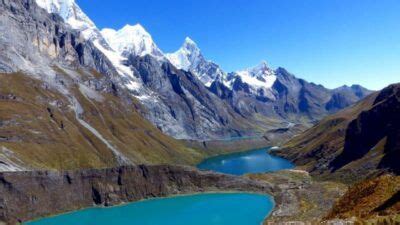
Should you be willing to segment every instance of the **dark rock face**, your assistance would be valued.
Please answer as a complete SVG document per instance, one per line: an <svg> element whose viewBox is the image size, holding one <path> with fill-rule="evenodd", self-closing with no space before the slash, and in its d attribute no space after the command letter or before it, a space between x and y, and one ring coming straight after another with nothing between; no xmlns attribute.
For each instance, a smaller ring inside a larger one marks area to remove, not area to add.
<svg viewBox="0 0 400 225"><path fill-rule="evenodd" d="M40 171L7 173L0 173L0 221L12 224L29 220L39 217L46 216L96 205L109 206L154 197L161 197L170 195L212 191L244 191L268 193L272 193L272 187L265 183L261 183L243 178L207 172L201 172L191 168L168 166L136 166L134 167L123 167L111 169L61 172Z"/></svg>
<svg viewBox="0 0 400 225"><path fill-rule="evenodd" d="M326 105L326 109L330 111L335 110L339 110L348 106L352 104L350 100L351 99L346 98L346 96L340 93L334 93L331 98L327 104Z"/></svg>
<svg viewBox="0 0 400 225"><path fill-rule="evenodd" d="M209 90L213 93L214 93L222 99L228 99L232 98L233 92L222 83L218 81L214 81L209 88Z"/></svg>
<svg viewBox="0 0 400 225"><path fill-rule="evenodd" d="M382 91L375 100L375 105L370 109L361 113L357 118L350 123L347 129L346 134L344 149L343 153L333 161L331 165L334 169L338 169L351 162L361 158L374 149L375 146L381 141L385 141L384 152L385 155L380 163L379 167L384 168L389 168L397 173L400 173L400 165L397 163L400 158L400 121L399 117L400 113L400 85L392 85Z"/></svg>

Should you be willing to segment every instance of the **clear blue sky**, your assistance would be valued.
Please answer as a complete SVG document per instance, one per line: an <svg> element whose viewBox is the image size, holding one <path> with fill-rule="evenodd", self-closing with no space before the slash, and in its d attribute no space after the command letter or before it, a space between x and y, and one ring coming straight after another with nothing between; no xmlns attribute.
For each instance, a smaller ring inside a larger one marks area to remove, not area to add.
<svg viewBox="0 0 400 225"><path fill-rule="evenodd" d="M117 29L128 23L133 24L140 23L150 32L158 46L165 52L172 52L179 48L186 36L195 40L207 58L221 65L224 70L228 72L253 66L265 59L274 68L280 66L284 67L299 77L331 88L346 84L358 83L372 89L380 89L391 83L400 82L400 0L394 0L201 0L77 0L79 4L99 28L109 27Z"/></svg>

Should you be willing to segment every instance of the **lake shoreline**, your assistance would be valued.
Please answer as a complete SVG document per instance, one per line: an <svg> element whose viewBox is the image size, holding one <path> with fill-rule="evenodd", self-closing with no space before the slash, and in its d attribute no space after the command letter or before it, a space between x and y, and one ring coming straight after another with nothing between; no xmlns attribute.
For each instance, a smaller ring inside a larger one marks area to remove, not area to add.
<svg viewBox="0 0 400 225"><path fill-rule="evenodd" d="M243 177L239 177L205 171L199 171L193 167L171 166L129 166L106 169L90 169L86 170L58 172L52 171L37 171L0 173L0 194L7 203L0 210L0 222L8 224L16 224L35 219L95 206L111 206L153 197L166 197L179 194L188 194L210 192L238 192L268 194L273 196L274 190L273 185L252 180Z"/></svg>
<svg viewBox="0 0 400 225"><path fill-rule="evenodd" d="M225 154L207 158L197 165L196 167L201 170L208 170L228 174L242 176L240 175L259 173L273 172L282 170L291 169L296 166L286 159L269 154L269 151L275 147L266 147L264 148L247 150L247 151Z"/></svg>
<svg viewBox="0 0 400 225"><path fill-rule="evenodd" d="M244 195L256 197L257 196L265 198L270 205L265 205L266 208L270 208L268 211L267 215L263 216L263 221L271 214L274 208L275 204L274 198L270 195L265 193L254 192L234 191L215 191L213 192L191 193L174 195L162 197L157 197L144 199L133 202L121 203L122 204L107 207L103 206L91 207L80 209L74 211L53 215L48 216L31 220L23 223L24 225L37 224L41 222L39 221L45 220L49 220L56 219L61 216L70 216L77 213L90 210L103 209L117 209L121 207L129 207L133 205L142 203L143 204L147 204L153 201L159 202L164 200L171 200L183 198L198 197L203 197L208 196L212 197L221 195L222 196L227 197L231 196Z"/></svg>

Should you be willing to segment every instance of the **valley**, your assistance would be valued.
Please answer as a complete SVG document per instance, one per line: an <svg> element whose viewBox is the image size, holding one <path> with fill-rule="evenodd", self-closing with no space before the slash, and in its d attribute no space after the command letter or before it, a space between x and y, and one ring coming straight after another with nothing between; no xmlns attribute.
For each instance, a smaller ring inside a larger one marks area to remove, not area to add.
<svg viewBox="0 0 400 225"><path fill-rule="evenodd" d="M47 225L52 224L126 224L131 222L154 225L165 224L255 225L261 224L399 224L400 204L399 166L400 138L400 84L392 84L381 90L374 91L357 84L329 88L301 78L281 66L273 67L264 61L253 67L228 72L220 65L208 59L193 38L186 37L181 47L173 52L165 52L158 46L150 33L140 24L133 25L127 24L120 29L98 27L74 0L0 0L0 225L7 224Z"/></svg>

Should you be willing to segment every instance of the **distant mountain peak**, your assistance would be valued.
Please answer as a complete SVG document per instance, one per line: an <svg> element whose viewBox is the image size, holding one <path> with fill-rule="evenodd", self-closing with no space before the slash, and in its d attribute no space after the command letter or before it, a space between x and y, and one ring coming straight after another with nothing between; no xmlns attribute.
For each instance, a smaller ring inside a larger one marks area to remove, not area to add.
<svg viewBox="0 0 400 225"><path fill-rule="evenodd" d="M271 88L275 82L277 78L273 69L271 69L266 61L261 61L261 63L257 66L240 71L236 72L236 74L240 77L242 81L248 84L256 89L263 88Z"/></svg>
<svg viewBox="0 0 400 225"><path fill-rule="evenodd" d="M190 70L198 65L200 61L204 60L204 58L201 53L201 51L198 47L196 43L190 38L186 37L183 44L181 48L175 52L174 53L166 54L166 56L173 65L179 69L186 70L184 71L188 71Z"/></svg>
<svg viewBox="0 0 400 225"><path fill-rule="evenodd" d="M197 45L190 37L186 37L182 46L182 48L193 48L198 49L200 50Z"/></svg>
<svg viewBox="0 0 400 225"><path fill-rule="evenodd" d="M264 60L257 65L257 66L247 69L251 74L252 76L263 75L273 75L274 73L274 71L269 67L268 63Z"/></svg>
<svg viewBox="0 0 400 225"><path fill-rule="evenodd" d="M114 50L120 54L125 56L131 54L139 56L151 55L157 58L162 58L163 54L154 42L150 34L145 30L143 26L139 24L133 25L128 24L119 30L115 30L110 28L106 28L101 31L103 36L111 47Z"/></svg>
<svg viewBox="0 0 400 225"><path fill-rule="evenodd" d="M221 68L216 64L210 61L206 60L202 54L200 49L194 41L190 38L186 37L183 44L181 48L174 53L166 54L166 57L176 68L191 72L197 76L203 84L208 87L218 78L222 79L225 75Z"/></svg>
<svg viewBox="0 0 400 225"><path fill-rule="evenodd" d="M134 25L128 24L126 24L121 30L128 32L133 32L142 33L142 34L150 36L150 35L141 24L138 23Z"/></svg>

